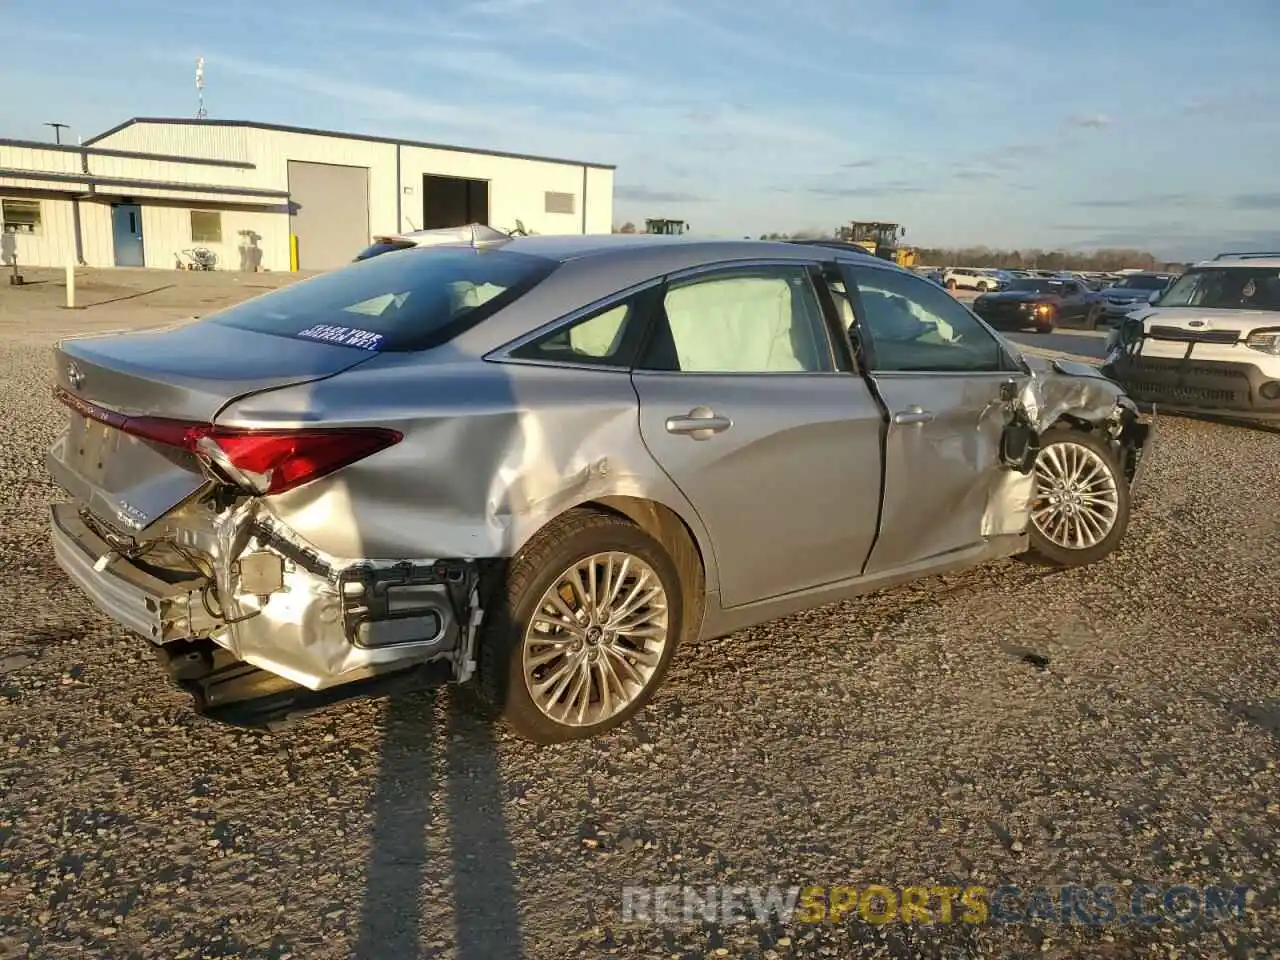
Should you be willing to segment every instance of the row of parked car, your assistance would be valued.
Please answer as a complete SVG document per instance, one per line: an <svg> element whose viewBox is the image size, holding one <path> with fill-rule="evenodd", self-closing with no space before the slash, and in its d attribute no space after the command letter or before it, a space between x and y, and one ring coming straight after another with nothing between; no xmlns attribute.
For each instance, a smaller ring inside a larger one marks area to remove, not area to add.
<svg viewBox="0 0 1280 960"><path fill-rule="evenodd" d="M1136 308L1146 305L1170 285L1174 275L1142 271L1113 274L1039 270L1008 270L958 267L942 270L927 268L917 272L951 291L970 290L979 292L972 309L994 326L1015 330L1030 329L1045 333L1052 332L1060 322L1074 322L1089 329L1117 323Z"/></svg>

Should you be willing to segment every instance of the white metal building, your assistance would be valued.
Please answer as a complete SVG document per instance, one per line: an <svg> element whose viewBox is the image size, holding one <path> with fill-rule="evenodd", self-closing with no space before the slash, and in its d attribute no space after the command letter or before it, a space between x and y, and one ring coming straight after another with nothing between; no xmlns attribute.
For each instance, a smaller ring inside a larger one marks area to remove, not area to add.
<svg viewBox="0 0 1280 960"><path fill-rule="evenodd" d="M348 262L378 234L479 222L510 230L519 219L529 231L546 234L607 233L611 231L614 166L243 121L134 118L76 146L0 139L0 260L33 266L87 265L173 268L191 248L204 247L218 255L218 269L274 271L328 269Z"/></svg>

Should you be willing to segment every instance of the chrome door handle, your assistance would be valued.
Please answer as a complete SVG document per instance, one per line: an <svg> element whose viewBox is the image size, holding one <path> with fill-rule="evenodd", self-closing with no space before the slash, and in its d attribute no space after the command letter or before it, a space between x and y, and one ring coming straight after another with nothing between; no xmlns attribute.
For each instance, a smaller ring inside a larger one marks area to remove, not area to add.
<svg viewBox="0 0 1280 960"><path fill-rule="evenodd" d="M935 416L933 412L924 410L918 406L912 405L905 410L894 413L893 422L897 424L921 424L930 422L934 420Z"/></svg>
<svg viewBox="0 0 1280 960"><path fill-rule="evenodd" d="M679 435L686 435L696 440L705 440L716 434L729 429L732 425L731 419L715 414L709 407L697 406L686 415L669 417L665 422L667 432Z"/></svg>

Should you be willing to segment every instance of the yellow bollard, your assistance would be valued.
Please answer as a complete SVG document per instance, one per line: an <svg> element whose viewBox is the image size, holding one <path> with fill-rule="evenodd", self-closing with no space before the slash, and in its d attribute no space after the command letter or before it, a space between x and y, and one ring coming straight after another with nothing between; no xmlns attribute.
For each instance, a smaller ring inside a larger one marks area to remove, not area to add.
<svg viewBox="0 0 1280 960"><path fill-rule="evenodd" d="M298 237L294 234L290 234L290 266L291 272L297 272L299 268L298 241Z"/></svg>

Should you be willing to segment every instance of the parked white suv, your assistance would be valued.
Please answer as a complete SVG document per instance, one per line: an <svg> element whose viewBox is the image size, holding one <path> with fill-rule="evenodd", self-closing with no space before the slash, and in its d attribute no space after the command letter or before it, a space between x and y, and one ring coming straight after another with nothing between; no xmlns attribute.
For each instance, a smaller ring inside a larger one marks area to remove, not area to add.
<svg viewBox="0 0 1280 960"><path fill-rule="evenodd" d="M1146 307L1132 312L1110 336L1102 372L1125 387L1134 400L1188 413L1240 416L1252 419L1280 420L1280 253L1229 253L1194 265Z"/></svg>
<svg viewBox="0 0 1280 960"><path fill-rule="evenodd" d="M995 291L1001 285L999 279L991 275L987 271L976 268L957 268L948 268L944 273L943 278L944 285L949 289L969 289L981 292Z"/></svg>

